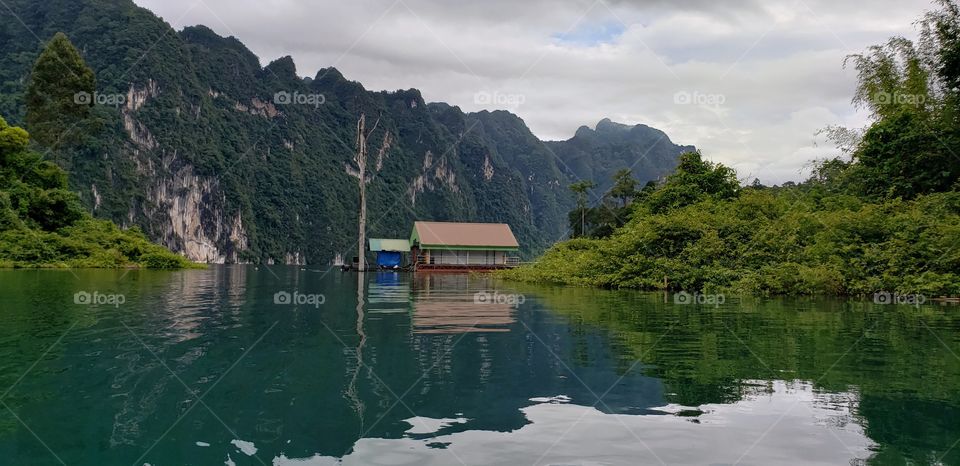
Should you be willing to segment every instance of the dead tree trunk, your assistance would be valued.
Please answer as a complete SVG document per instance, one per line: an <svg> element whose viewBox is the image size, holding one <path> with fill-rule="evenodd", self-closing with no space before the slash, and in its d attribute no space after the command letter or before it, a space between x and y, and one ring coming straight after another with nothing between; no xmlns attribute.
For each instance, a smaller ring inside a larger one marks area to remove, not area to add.
<svg viewBox="0 0 960 466"><path fill-rule="evenodd" d="M366 167L367 155L365 125L365 114L361 114L358 121L357 132L357 152L356 161L359 171L358 179L359 185L359 199L360 205L358 232L359 240L358 249L359 271L366 271L365 249L366 245Z"/></svg>
<svg viewBox="0 0 960 466"><path fill-rule="evenodd" d="M367 175L366 171L367 161L367 139L377 128L379 124L380 118L378 117L373 127L369 132L366 131L365 124L365 114L361 112L357 125L357 152L355 160L358 170L359 194L359 199L360 205L359 210L358 233L358 266L360 271L366 271L366 259L365 255L366 241L366 219L367 215L366 196L366 191Z"/></svg>

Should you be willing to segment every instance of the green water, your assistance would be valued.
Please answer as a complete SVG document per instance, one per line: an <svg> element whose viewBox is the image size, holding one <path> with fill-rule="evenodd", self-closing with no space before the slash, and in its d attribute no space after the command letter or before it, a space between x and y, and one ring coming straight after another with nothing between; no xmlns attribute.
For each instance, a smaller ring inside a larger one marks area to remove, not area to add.
<svg viewBox="0 0 960 466"><path fill-rule="evenodd" d="M360 284L356 275L296 268L236 266L177 272L117 271L0 271L0 464L140 465L523 464L960 464L960 307L879 305L825 300L741 300L730 296L719 306L677 305L657 294L523 286L455 275L368 274ZM101 304L75 304L85 291ZM303 304L284 304L284 291Z"/></svg>

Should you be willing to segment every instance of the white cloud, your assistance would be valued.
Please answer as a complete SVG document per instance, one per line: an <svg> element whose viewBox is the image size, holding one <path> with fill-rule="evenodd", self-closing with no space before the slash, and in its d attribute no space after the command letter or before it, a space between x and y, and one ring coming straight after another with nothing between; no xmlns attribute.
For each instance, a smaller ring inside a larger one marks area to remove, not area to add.
<svg viewBox="0 0 960 466"><path fill-rule="evenodd" d="M180 28L201 23L224 35L235 35L266 63L282 55L293 55L300 73L312 76L319 68L334 66L369 89L419 88L428 101L445 101L469 111L498 107L517 112L537 135L545 139L566 139L581 125L592 125L606 116L627 124L643 123L665 130L676 143L697 145L709 158L735 166L743 177L758 177L767 183L801 179L800 169L812 158L829 155L813 143L816 130L831 124L863 125L866 119L849 105L855 83L852 71L842 69L843 58L896 34L913 36L912 22L931 6L926 0L878 0L865 7L862 2L815 0L744 1L733 7L730 2L646 0L492 1L362 0L341 3L286 0L135 0ZM674 103L676 93L722 96L723 104L714 109ZM476 104L474 94L483 91L524 97L522 105Z"/></svg>

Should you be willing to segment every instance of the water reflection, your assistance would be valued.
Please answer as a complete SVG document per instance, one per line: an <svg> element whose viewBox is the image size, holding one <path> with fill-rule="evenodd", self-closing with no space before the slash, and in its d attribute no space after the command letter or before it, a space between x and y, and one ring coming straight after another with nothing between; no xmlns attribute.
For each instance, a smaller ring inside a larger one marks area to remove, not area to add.
<svg viewBox="0 0 960 466"><path fill-rule="evenodd" d="M214 267L206 271L108 273L0 272L0 379L5 389L30 370L2 401L69 464L239 464L460 464L736 464L847 464L858 459L877 464L958 464L960 452L949 449L960 437L960 341L960 316L937 308L899 308L847 302L795 300L749 302L732 300L722 307L673 306L657 295L563 288L516 287L473 275L365 274L362 282L354 274L286 268ZM0 457L41 464L53 459L33 435L0 406ZM70 296L80 288L126 293L126 307L75 307ZM327 296L323 307L274 305L273 293L293 289ZM475 303L475 292L523 293L528 300L519 306Z"/></svg>
<svg viewBox="0 0 960 466"><path fill-rule="evenodd" d="M370 314L408 313L411 296L410 282L406 279L406 275L399 272L377 272L373 275L373 279L369 281L367 299L369 304L367 308Z"/></svg>
<svg viewBox="0 0 960 466"><path fill-rule="evenodd" d="M353 352L355 364L351 367L347 366L350 379L345 390L345 395L350 401L360 421L360 425L364 426L364 418L365 408L364 403L361 399L358 388L359 376L365 369L364 356L363 351L366 345L367 340L367 336L365 328L365 309L366 295L365 290L366 280L363 272L360 272L357 282L356 329L358 340Z"/></svg>
<svg viewBox="0 0 960 466"><path fill-rule="evenodd" d="M422 275L413 277L414 291L412 325L416 334L455 334L469 332L507 332L515 321L514 316L515 306L503 303L489 302L478 300L478 293L486 293L492 286L493 280L489 277L480 277L463 274L440 274Z"/></svg>
<svg viewBox="0 0 960 466"><path fill-rule="evenodd" d="M572 404L562 397L536 400L521 410L530 423L513 432L494 432L483 430L465 430L449 432L453 427L470 426L470 419L409 419L410 424L423 426L432 435L425 438L411 432L399 439L365 438L358 442L353 452L341 459L322 455L298 458L281 455L273 459L273 465L386 464L598 464L621 465L650 464L692 465L713 464L798 464L821 465L855 464L870 456L874 443L867 438L859 425L849 422L858 397L851 393L827 395L818 393L806 382L755 382L764 389L733 404L706 405L699 407L702 413L694 419L680 415L662 416L634 416L603 413L591 407ZM665 406L663 411L682 413L688 411L675 406Z"/></svg>

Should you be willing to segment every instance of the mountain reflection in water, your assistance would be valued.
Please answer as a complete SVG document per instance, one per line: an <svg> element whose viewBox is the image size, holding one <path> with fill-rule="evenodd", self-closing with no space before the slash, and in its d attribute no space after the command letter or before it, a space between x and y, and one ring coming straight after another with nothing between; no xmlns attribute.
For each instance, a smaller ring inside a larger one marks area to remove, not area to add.
<svg viewBox="0 0 960 466"><path fill-rule="evenodd" d="M882 306L848 301L727 299L722 306L679 306L656 294L504 284L488 276L385 273L356 274L282 267L215 266L203 271L0 271L0 386L9 391L0 407L0 456L18 464L154 464L667 464L960 464L960 451L951 448L960 440L960 318L955 308ZM71 296L82 289L125 294L124 306L76 306ZM277 292L324 295L323 306L281 305L273 301ZM477 299L477 292L525 297L514 305Z"/></svg>

